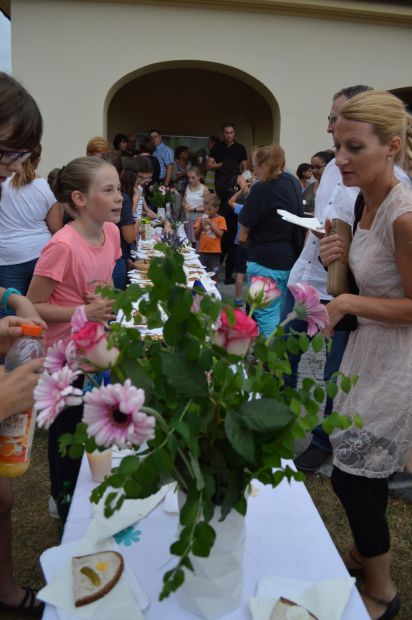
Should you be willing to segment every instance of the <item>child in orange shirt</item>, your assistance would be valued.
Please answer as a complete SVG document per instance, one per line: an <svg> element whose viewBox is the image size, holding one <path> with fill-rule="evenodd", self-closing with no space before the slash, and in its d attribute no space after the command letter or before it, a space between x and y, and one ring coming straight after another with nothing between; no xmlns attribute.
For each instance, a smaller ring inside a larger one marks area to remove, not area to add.
<svg viewBox="0 0 412 620"><path fill-rule="evenodd" d="M205 198L204 209L204 215L194 223L195 238L199 240L198 249L200 256L200 260L206 269L213 271L217 274L220 266L221 244L221 239L227 228L225 218L221 216L217 215L219 207L219 197L215 194L210 194Z"/></svg>

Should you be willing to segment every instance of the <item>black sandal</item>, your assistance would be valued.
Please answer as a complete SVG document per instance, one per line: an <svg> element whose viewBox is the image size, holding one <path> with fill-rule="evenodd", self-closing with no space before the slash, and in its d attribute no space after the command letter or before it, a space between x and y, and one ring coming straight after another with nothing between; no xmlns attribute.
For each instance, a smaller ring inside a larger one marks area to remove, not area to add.
<svg viewBox="0 0 412 620"><path fill-rule="evenodd" d="M386 611L376 620L392 620L399 613L401 605L400 593L396 594L393 599L389 602L382 600L369 594L365 590L361 593L366 596L371 600L380 605L386 607Z"/></svg>
<svg viewBox="0 0 412 620"><path fill-rule="evenodd" d="M0 602L0 614L7 612L12 612L16 614L20 614L29 616L34 617L41 617L44 610L45 605L42 601L39 605L35 605L37 592L29 587L24 587L25 593L19 605L15 606Z"/></svg>

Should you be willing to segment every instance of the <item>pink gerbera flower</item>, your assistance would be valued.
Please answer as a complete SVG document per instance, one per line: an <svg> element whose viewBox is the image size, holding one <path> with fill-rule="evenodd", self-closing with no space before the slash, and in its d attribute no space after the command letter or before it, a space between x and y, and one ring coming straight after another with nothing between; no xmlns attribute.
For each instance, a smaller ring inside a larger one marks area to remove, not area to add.
<svg viewBox="0 0 412 620"><path fill-rule="evenodd" d="M108 447L116 445L124 449L129 442L135 445L140 445L144 442L154 437L155 418L140 411L144 403L145 396L144 391L133 386L129 378L122 384L116 384L95 388L84 396L84 407L83 422L87 424L89 434L94 437L98 445Z"/></svg>
<svg viewBox="0 0 412 620"><path fill-rule="evenodd" d="M74 342L70 341L66 346L63 342L64 341L60 340L48 348L46 357L44 361L44 368L51 374L60 371L66 364L72 370L78 370L78 363L76 357L76 348Z"/></svg>
<svg viewBox="0 0 412 620"><path fill-rule="evenodd" d="M297 318L304 320L308 322L308 327L307 332L309 336L315 335L317 331L325 329L329 322L328 314L324 305L320 303L320 297L318 291L312 286L306 283L296 283L298 284L288 286L295 300L295 304L293 312Z"/></svg>
<svg viewBox="0 0 412 620"><path fill-rule="evenodd" d="M72 384L79 374L79 371L73 371L67 366L65 366L52 374L45 372L41 375L33 394L35 402L34 409L39 413L37 417L37 423L39 427L49 428L61 411L66 407L78 405L82 403L82 390L74 387Z"/></svg>

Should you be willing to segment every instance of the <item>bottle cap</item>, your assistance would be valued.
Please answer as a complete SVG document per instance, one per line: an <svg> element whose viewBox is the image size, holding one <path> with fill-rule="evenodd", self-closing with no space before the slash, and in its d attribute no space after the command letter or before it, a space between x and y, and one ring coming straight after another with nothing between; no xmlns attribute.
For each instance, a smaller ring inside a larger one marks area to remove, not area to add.
<svg viewBox="0 0 412 620"><path fill-rule="evenodd" d="M22 324L18 326L22 329L21 330L23 336L31 336L38 337L42 336L43 332L43 331L42 327L38 325L26 324Z"/></svg>

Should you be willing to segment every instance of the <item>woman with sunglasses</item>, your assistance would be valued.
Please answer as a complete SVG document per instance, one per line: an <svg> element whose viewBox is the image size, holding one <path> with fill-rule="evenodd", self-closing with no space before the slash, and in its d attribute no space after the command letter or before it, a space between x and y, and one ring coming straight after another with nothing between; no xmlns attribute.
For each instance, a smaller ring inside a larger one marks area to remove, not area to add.
<svg viewBox="0 0 412 620"><path fill-rule="evenodd" d="M20 172L25 161L29 159L34 148L40 143L42 132L42 119L36 103L26 90L9 75L0 72L0 193L2 183L16 172ZM35 598L36 593L30 588L23 588L18 586L13 574L11 552L11 512L13 497L10 479L0 478L0 613L12 614L17 613L38 617L42 616L44 605ZM7 374L0 370L0 421L6 417L30 408L33 404L32 394L37 381L37 375L43 360L34 360ZM28 300L12 289L0 288L0 304L6 309L13 308L20 317L27 317L24 322L29 322L29 318L38 316L33 306ZM0 353L5 354L8 346L20 333L19 324L24 321L18 317L6 317L0 321Z"/></svg>

